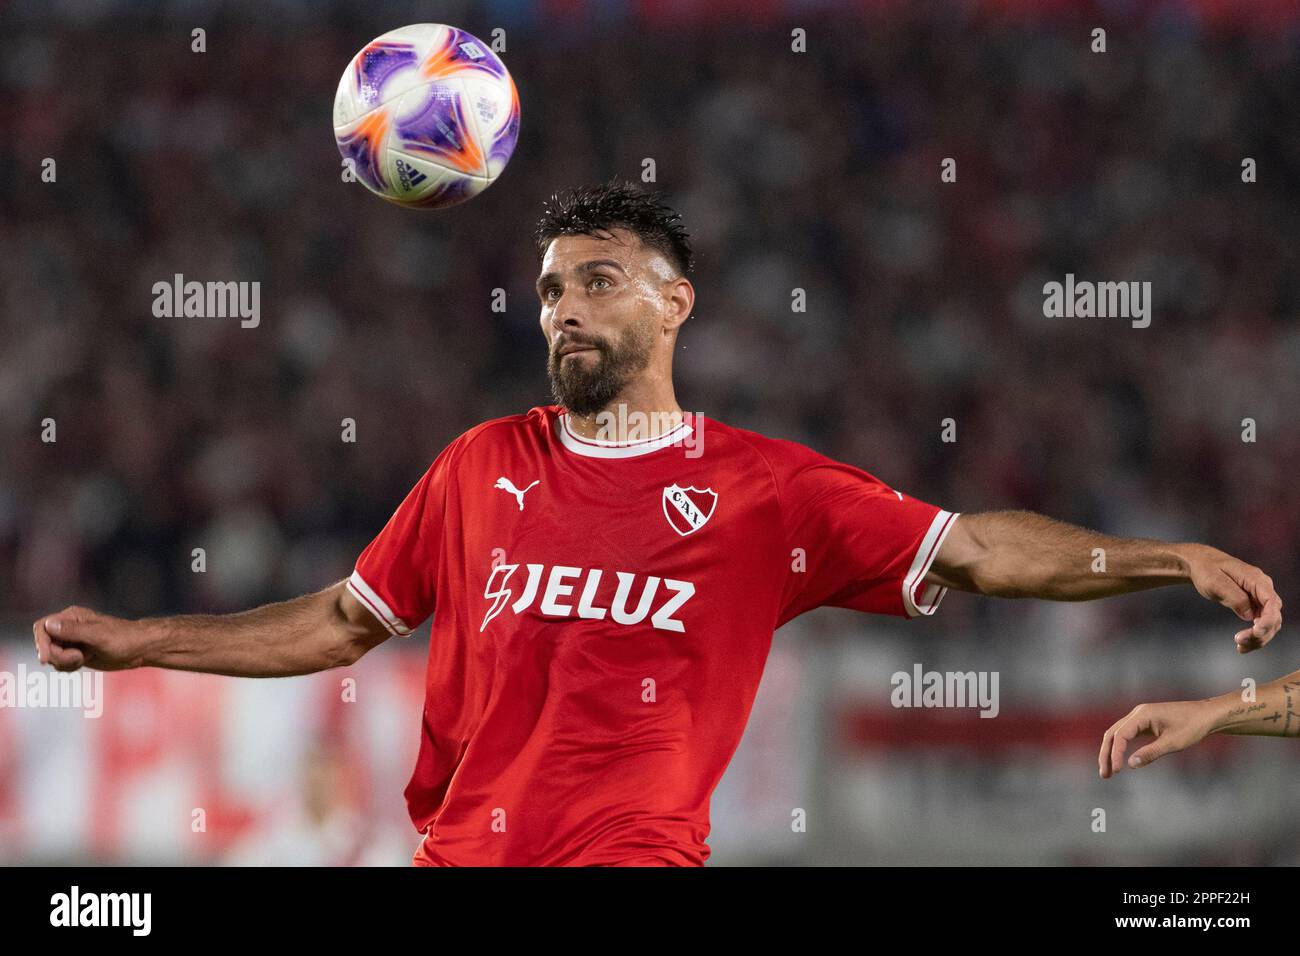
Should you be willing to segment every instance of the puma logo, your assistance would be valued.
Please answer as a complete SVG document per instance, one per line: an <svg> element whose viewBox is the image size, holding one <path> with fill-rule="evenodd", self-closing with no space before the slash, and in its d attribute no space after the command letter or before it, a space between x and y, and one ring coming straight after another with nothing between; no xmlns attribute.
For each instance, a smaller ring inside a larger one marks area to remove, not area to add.
<svg viewBox="0 0 1300 956"><path fill-rule="evenodd" d="M516 488L511 481L504 477L499 477L494 485L494 489L504 490L514 495L518 503L520 512L524 507L524 496L531 488L540 483L540 479L535 480L525 488L521 490Z"/></svg>

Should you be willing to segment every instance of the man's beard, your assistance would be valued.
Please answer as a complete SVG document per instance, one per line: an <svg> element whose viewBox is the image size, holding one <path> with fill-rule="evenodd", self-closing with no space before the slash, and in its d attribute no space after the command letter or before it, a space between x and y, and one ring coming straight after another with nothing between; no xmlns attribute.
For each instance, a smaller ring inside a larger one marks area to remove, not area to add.
<svg viewBox="0 0 1300 956"><path fill-rule="evenodd" d="M572 414L582 416L590 415L605 409L622 391L635 374L648 368L653 340L635 324L624 329L614 346L605 340L583 335L562 337L564 346L575 345L595 348L600 356L593 364L584 358L567 362L556 352L551 353L548 365L548 374L553 397Z"/></svg>

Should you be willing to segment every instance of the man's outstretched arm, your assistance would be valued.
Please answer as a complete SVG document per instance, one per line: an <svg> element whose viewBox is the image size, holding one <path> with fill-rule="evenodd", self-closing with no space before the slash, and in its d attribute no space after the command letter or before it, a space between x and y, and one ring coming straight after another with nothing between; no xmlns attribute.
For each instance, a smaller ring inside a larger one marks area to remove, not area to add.
<svg viewBox="0 0 1300 956"><path fill-rule="evenodd" d="M101 670L116 670L147 666L247 677L293 676L351 664L388 637L387 629L347 590L344 580L319 592L232 615L191 615L135 620L118 619L75 606L37 620L33 626L38 659L62 671L74 671L83 666Z"/></svg>
<svg viewBox="0 0 1300 956"><path fill-rule="evenodd" d="M1010 598L1029 597L1063 601L1089 600L1174 584L1191 583L1204 598L1221 603L1252 625L1234 635L1238 651L1244 653L1266 645L1280 629L1282 604L1267 573L1212 547L1193 543L1172 543L1100 534L1027 511L963 514L955 520L926 576L926 582L965 591Z"/></svg>
<svg viewBox="0 0 1300 956"><path fill-rule="evenodd" d="M1278 736L1300 736L1300 670L1258 687L1253 701L1243 701L1240 692L1230 692L1210 699L1141 704L1105 732L1099 756L1099 772L1102 778L1108 778L1125 767L1124 755L1130 742L1143 737L1154 738L1151 743L1134 752L1126 765L1135 768L1145 766L1162 756L1183 750L1211 734Z"/></svg>

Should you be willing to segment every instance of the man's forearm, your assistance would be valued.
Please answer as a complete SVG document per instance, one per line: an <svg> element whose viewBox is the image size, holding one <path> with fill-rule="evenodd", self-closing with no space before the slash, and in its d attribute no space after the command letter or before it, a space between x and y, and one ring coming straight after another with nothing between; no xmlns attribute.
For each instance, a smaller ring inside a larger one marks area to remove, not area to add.
<svg viewBox="0 0 1300 956"><path fill-rule="evenodd" d="M1009 511L962 515L960 519L985 555L970 568L971 582L979 592L1004 597L1032 597L1064 601L1094 599L1188 581L1189 577L1188 551L1206 546L1175 544L1153 540L1105 535L1030 512Z"/></svg>
<svg viewBox="0 0 1300 956"><path fill-rule="evenodd" d="M141 620L134 623L142 629L142 665L245 677L295 676L351 663L354 658L345 634L340 634L335 610L340 584L320 592L234 614L218 615L187 615Z"/></svg>
<svg viewBox="0 0 1300 956"><path fill-rule="evenodd" d="M1210 732L1238 735L1300 736L1300 670L1257 687L1254 701L1243 701L1240 693L1232 692L1205 701L1214 714L1214 723Z"/></svg>
<svg viewBox="0 0 1300 956"><path fill-rule="evenodd" d="M1219 603L1250 624L1233 635L1238 653L1246 653L1265 646L1282 626L1282 602L1270 577L1261 570L1211 546L1194 543L1175 543L1104 535L1026 511L961 514L950 526L924 579L931 584L1006 598L1031 597L1062 601L1090 600L1171 584L1190 583L1202 597Z"/></svg>

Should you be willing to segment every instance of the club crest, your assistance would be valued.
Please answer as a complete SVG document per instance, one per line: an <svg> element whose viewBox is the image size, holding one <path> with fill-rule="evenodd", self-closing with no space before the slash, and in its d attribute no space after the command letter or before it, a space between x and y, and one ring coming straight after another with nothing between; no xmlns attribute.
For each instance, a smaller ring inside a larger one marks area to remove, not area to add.
<svg viewBox="0 0 1300 956"><path fill-rule="evenodd" d="M716 506L718 496L712 489L684 488L676 484L671 484L663 489L663 508L665 516L671 526L679 535L686 536L698 530L706 524L712 515Z"/></svg>

